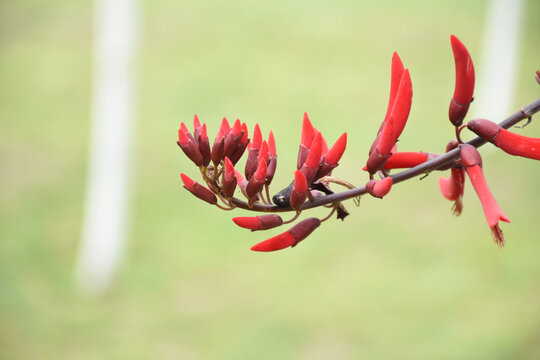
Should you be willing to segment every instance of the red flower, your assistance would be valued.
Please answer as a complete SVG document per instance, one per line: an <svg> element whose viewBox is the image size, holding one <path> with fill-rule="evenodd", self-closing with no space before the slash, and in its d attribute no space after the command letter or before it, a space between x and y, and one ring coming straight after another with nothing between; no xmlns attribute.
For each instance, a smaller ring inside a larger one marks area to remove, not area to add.
<svg viewBox="0 0 540 360"><path fill-rule="evenodd" d="M441 192L445 198L451 201L455 201L452 210L453 210L453 214L457 216L461 215L463 208L463 198L465 178L464 172L463 168L451 168L451 174L450 178L439 177L439 184ZM452 150L458 146L458 140L452 140L447 144L446 153Z"/></svg>
<svg viewBox="0 0 540 360"><path fill-rule="evenodd" d="M403 72L392 109L388 117L381 126L380 134L377 137L375 146L369 156L366 166L370 174L373 174L382 168L387 160L392 154L392 150L395 144L404 128L409 115L412 102L412 85L409 72L406 68Z"/></svg>
<svg viewBox="0 0 540 360"><path fill-rule="evenodd" d="M316 218L308 218L299 222L287 231L276 236L261 242L251 247L251 250L262 252L269 252L283 249L289 247L293 247L312 233L316 228L320 226L320 220Z"/></svg>
<svg viewBox="0 0 540 360"><path fill-rule="evenodd" d="M498 224L499 221L511 222L509 220L499 207L497 203L489 189L484 177L482 169L482 160L480 154L474 146L465 143L461 148L461 152L460 152L462 163L481 202L487 222L491 229L493 238L496 244L502 247L504 246L504 239L503 234Z"/></svg>
<svg viewBox="0 0 540 360"><path fill-rule="evenodd" d="M315 136L315 130L309 119L307 113L304 114L301 137L301 142L298 155L297 162L297 169L301 169L307 157L313 141Z"/></svg>
<svg viewBox="0 0 540 360"><path fill-rule="evenodd" d="M229 158L225 156L225 170L223 174L223 178L222 185L223 193L226 198L231 198L234 194L235 189L237 185L237 179L236 179L234 166Z"/></svg>
<svg viewBox="0 0 540 360"><path fill-rule="evenodd" d="M454 94L449 107L449 119L454 126L460 126L467 113L470 104L473 100L473 96L475 81L475 76L473 63L470 55L467 49L463 44L456 36L452 35L451 38L451 43L454 56L456 77Z"/></svg>
<svg viewBox="0 0 540 360"><path fill-rule="evenodd" d="M266 230L277 227L283 224L283 221L281 217L275 214L269 214L253 217L234 217L232 220L239 226L243 228L250 229L251 231L262 230Z"/></svg>
<svg viewBox="0 0 540 360"><path fill-rule="evenodd" d="M294 174L294 182L293 189L290 196L290 206L295 210L299 211L304 202L307 197L308 191L308 186L306 178L304 174L300 170L296 170Z"/></svg>
<svg viewBox="0 0 540 360"><path fill-rule="evenodd" d="M181 178L184 184L184 187L194 195L200 199L214 205L217 203L217 199L214 193L210 190L193 180L186 175L182 173Z"/></svg>
<svg viewBox="0 0 540 360"><path fill-rule="evenodd" d="M540 138L535 138L519 135L509 131L501 127L497 124L488 120L482 119L477 119L470 121L467 125L468 128L479 136L495 145L507 153L515 156L519 156L533 159L540 160Z"/></svg>

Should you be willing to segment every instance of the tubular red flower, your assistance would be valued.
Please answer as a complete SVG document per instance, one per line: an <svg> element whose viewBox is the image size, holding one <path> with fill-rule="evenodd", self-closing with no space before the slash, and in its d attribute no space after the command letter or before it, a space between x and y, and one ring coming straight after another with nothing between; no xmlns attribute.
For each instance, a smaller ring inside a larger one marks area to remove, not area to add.
<svg viewBox="0 0 540 360"><path fill-rule="evenodd" d="M467 49L461 41L456 36L452 35L451 38L451 43L454 56L456 77L455 84L454 94L449 106L449 119L454 126L460 126L468 111L469 106L473 99L475 80L474 66L470 55Z"/></svg>
<svg viewBox="0 0 540 360"><path fill-rule="evenodd" d="M242 136L236 148L230 158L232 163L235 164L239 161L243 154L249 143L248 132L247 125L243 122L241 127L242 131Z"/></svg>
<svg viewBox="0 0 540 360"><path fill-rule="evenodd" d="M309 151L309 153L305 161L300 170L305 176L308 184L311 184L315 177L319 168L321 156L322 149L322 145L321 136L319 132L315 138L313 142L312 146Z"/></svg>
<svg viewBox="0 0 540 360"><path fill-rule="evenodd" d="M413 93L411 80L409 70L405 69L401 78L394 105L387 121L391 125L388 129L393 132L393 139L392 146L397 141L405 126L409 115L412 103L412 97ZM384 132L381 139L381 142L384 137Z"/></svg>
<svg viewBox="0 0 540 360"><path fill-rule="evenodd" d="M334 168L338 166L338 163L342 156L346 148L347 138L347 133L343 133L334 144L326 153L321 160L321 164L317 173L314 179L318 179L331 173Z"/></svg>
<svg viewBox="0 0 540 360"><path fill-rule="evenodd" d="M258 124L256 124L254 129L253 138L250 143L248 147L248 157L246 161L245 170L245 175L247 179L251 178L256 169L258 165L258 158L260 150L262 139L262 134L260 128Z"/></svg>
<svg viewBox="0 0 540 360"><path fill-rule="evenodd" d="M198 198L213 205L217 204L217 199L214 193L205 187L190 178L186 175L182 173L181 178L184 184L184 188L185 188Z"/></svg>
<svg viewBox="0 0 540 360"><path fill-rule="evenodd" d="M194 116L193 125L194 123L194 138L197 139L198 137L198 135L201 129L201 125L198 117L196 113Z"/></svg>
<svg viewBox="0 0 540 360"><path fill-rule="evenodd" d="M385 124L392 110L394 105L397 92L404 70L404 68L400 58L397 52L394 52L392 57L391 74L391 82L389 100L385 117L379 128L377 135L369 151L369 155L374 151L380 139L380 135Z"/></svg>
<svg viewBox="0 0 540 360"><path fill-rule="evenodd" d="M304 174L300 170L296 170L294 174L294 182L293 189L290 196L290 206L298 212L306 199L308 194L308 186L306 178Z"/></svg>
<svg viewBox="0 0 540 360"><path fill-rule="evenodd" d="M266 141L267 140L264 140L261 145L259 152L257 161L260 162L260 160L264 160L265 164L267 164L268 163L269 155L268 145Z"/></svg>
<svg viewBox="0 0 540 360"><path fill-rule="evenodd" d="M178 139L177 144L183 151L190 160L194 162L196 166L203 166L204 162L203 156L199 150L198 145L195 141L192 136L187 129L183 121L179 130L178 131Z"/></svg>
<svg viewBox="0 0 540 360"><path fill-rule="evenodd" d="M411 168L416 166L436 157L439 155L429 153L421 152L396 152L387 160L383 167L383 168L388 170L392 169Z"/></svg>
<svg viewBox="0 0 540 360"><path fill-rule="evenodd" d="M373 174L382 168L392 154L392 150L395 144L402 132L406 124L410 111L412 103L412 85L408 69L405 69L402 74L393 107L387 120L383 122L382 128L380 129L380 133L375 140L376 144L369 156L366 167L370 174Z"/></svg>
<svg viewBox="0 0 540 360"><path fill-rule="evenodd" d="M502 128L497 124L488 120L482 119L476 119L471 121L467 125L468 128L479 136L495 145L507 153L511 155L524 157L537 160L540 160L540 138L535 138L519 135Z"/></svg>
<svg viewBox="0 0 540 360"><path fill-rule="evenodd" d="M246 193L248 198L252 198L259 193L262 189L265 183L266 174L267 170L267 166L265 160L261 159L259 162L259 166L253 175L249 180L246 189Z"/></svg>
<svg viewBox="0 0 540 360"><path fill-rule="evenodd" d="M233 156L232 155L240 144L240 141L242 137L242 128L239 119L237 119L229 133L225 136L224 149L224 155L229 157Z"/></svg>
<svg viewBox="0 0 540 360"><path fill-rule="evenodd" d="M237 185L237 180L235 176L235 172L234 165L228 157L225 157L225 170L223 174L222 189L224 194L226 198L231 198L234 194L235 189Z"/></svg>
<svg viewBox="0 0 540 360"><path fill-rule="evenodd" d="M275 214L269 214L253 217L235 217L231 220L240 227L248 229L252 231L262 230L266 230L274 228L279 226L283 224L283 221L281 217Z"/></svg>
<svg viewBox="0 0 540 360"><path fill-rule="evenodd" d="M312 233L316 228L320 226L320 220L316 218L308 218L301 221L285 232L257 244L252 247L250 250L262 252L269 252L283 249L289 247L293 247Z"/></svg>
<svg viewBox="0 0 540 360"><path fill-rule="evenodd" d="M463 204L464 182L465 179L464 174L464 170L460 168L451 168L451 174L450 178L438 177L439 184L440 190L444 197L451 201L455 201L452 208L454 216L460 216L462 212L463 208Z"/></svg>
<svg viewBox="0 0 540 360"><path fill-rule="evenodd" d="M268 141L269 157L267 169L266 181L265 186L269 186L273 179L277 166L277 156L275 139L272 131L269 132Z"/></svg>
<svg viewBox="0 0 540 360"><path fill-rule="evenodd" d="M370 195L381 199L388 194L391 189L393 181L391 177L389 176L379 180L370 180L366 185L366 189Z"/></svg>
<svg viewBox="0 0 540 360"><path fill-rule="evenodd" d="M203 166L206 167L208 166L211 160L211 153L208 136L207 135L207 131L206 124L203 124L201 128L198 136L198 140L199 150L203 158Z"/></svg>
<svg viewBox="0 0 540 360"><path fill-rule="evenodd" d="M483 174L482 167L482 162L480 154L474 146L465 143L461 148L460 154L462 163L481 202L488 225L491 229L493 238L497 245L503 247L504 245L504 238L498 223L500 221L510 222L509 220L499 207L488 186Z"/></svg>
<svg viewBox="0 0 540 360"><path fill-rule="evenodd" d="M297 161L297 169L301 169L307 157L313 141L315 136L315 130L310 121L307 113L304 113L303 122L302 128L301 139Z"/></svg>

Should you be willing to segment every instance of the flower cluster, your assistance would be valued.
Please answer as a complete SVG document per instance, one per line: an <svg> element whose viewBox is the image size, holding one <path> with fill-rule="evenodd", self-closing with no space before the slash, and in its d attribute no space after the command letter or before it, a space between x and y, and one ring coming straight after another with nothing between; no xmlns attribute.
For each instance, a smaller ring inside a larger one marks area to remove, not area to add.
<svg viewBox="0 0 540 360"><path fill-rule="evenodd" d="M347 181L333 176L332 172L338 165L347 145L347 132L343 133L330 148L322 133L312 125L308 115L304 114L296 168L291 184L271 197L269 189L277 168L276 141L271 130L265 140L257 123L250 139L247 125L236 120L232 127L224 117L211 147L208 138L206 124L202 125L195 114L192 134L183 121L178 132L178 144L188 158L199 168L204 184L199 183L182 173L181 178L186 189L201 200L225 210L237 208L270 213L251 217L233 217L233 222L240 227L254 231L267 230L295 222L304 209L321 206L330 207L330 213L324 218L309 217L298 222L286 231L252 246L253 251L269 252L295 246L333 215L343 220L348 214L341 201L355 197L359 204L359 196L368 193L375 198L382 198L390 192L393 184L433 170L450 170L450 178L439 177L439 185L442 195L453 202L454 215L462 214L465 177L468 176L481 202L487 222L497 245L504 246L504 239L498 221L510 222L498 205L489 189L482 170L482 160L476 148L487 140L509 154L540 160L540 140L516 134L505 129L524 118L531 118L532 114L522 110L522 116L511 123L496 124L486 119L476 119L462 125L473 98L475 78L472 59L467 49L459 39L452 35L451 43L454 56L456 76L454 92L449 105L449 119L455 130L456 138L448 143L445 154L422 152L397 152L397 143L409 117L413 94L411 76L396 52L392 56L390 94L386 114L370 148L364 169L370 177L363 187L355 187ZM459 133L466 128L480 136L476 142L463 143ZM243 174L238 169L238 162L247 151ZM293 217L285 221L278 213L293 210ZM350 189L336 194L330 184L343 186ZM238 188L245 200L235 197ZM392 175L394 169L409 169ZM532 110L540 111L540 104Z"/></svg>

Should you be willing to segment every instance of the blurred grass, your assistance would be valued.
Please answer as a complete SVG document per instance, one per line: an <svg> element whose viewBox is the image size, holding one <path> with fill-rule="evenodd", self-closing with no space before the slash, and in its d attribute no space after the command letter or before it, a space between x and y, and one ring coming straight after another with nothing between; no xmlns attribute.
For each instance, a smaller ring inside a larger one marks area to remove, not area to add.
<svg viewBox="0 0 540 360"><path fill-rule="evenodd" d="M345 129L349 134L349 146L337 175L361 185L366 179L359 169L386 108L391 54L397 50L412 75L415 94L411 118L399 144L402 150L442 151L452 134L445 119L453 84L453 67L448 37L453 32L465 42L476 60L479 53L485 2L456 1L447 3L426 1L339 2L155 1L143 3L140 59L133 217L129 250L115 286L102 299L87 299L74 289L72 273L81 223L88 139L92 8L87 1L0 2L0 129L0 359L68 358L89 359L350 359L365 358L532 359L540 357L540 267L537 228L540 170L535 162L511 158L486 147L482 150L488 182L511 223L502 225L509 245L502 252L493 245L478 201L467 183L463 217L450 217L450 203L439 196L436 175L398 185L383 202L366 197L358 209L348 202L351 215L345 222L327 222L299 247L273 254L253 254L248 247L270 234L248 233L234 227L228 214L198 202L179 186L178 172L197 173L174 144L179 121L190 121L195 111L214 134L222 116L260 124L264 132L275 131L280 159L274 190L288 184L294 167L302 113L307 110L313 122L332 143ZM531 77L538 65L539 3L528 1L515 110L537 98L540 90ZM523 133L539 136L540 126L534 121Z"/></svg>

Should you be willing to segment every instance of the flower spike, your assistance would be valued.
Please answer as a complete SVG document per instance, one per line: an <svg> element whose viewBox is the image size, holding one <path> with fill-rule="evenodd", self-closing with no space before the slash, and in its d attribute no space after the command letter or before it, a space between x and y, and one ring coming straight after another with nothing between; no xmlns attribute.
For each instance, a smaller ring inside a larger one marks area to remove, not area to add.
<svg viewBox="0 0 540 360"><path fill-rule="evenodd" d="M252 247L250 250L262 252L268 252L280 250L289 247L293 247L312 233L316 228L320 226L320 220L316 218L308 218L301 221L285 232L257 244Z"/></svg>
<svg viewBox="0 0 540 360"><path fill-rule="evenodd" d="M499 207L488 186L483 174L482 167L482 160L480 154L474 146L465 143L461 148L460 154L462 163L481 202L487 222L491 230L494 241L499 247L504 247L504 238L498 223L500 221L510 222L509 220Z"/></svg>

